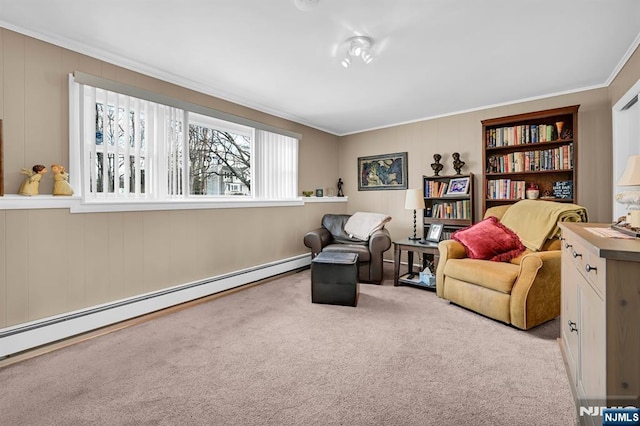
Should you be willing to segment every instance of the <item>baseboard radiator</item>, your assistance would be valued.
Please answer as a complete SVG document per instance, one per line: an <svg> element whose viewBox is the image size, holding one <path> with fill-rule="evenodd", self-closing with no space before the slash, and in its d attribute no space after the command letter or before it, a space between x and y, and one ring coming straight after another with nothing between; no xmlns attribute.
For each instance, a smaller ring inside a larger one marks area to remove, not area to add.
<svg viewBox="0 0 640 426"><path fill-rule="evenodd" d="M249 268L195 282L180 285L166 289L76 311L54 316L15 326L0 329L0 359L12 355L47 344L170 307L281 274L309 266L311 261L309 254L305 254Z"/></svg>

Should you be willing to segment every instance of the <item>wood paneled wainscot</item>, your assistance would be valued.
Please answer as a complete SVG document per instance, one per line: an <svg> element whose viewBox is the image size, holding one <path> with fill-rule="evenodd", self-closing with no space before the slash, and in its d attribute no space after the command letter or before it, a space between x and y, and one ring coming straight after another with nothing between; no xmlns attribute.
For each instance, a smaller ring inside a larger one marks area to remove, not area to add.
<svg viewBox="0 0 640 426"><path fill-rule="evenodd" d="M587 414L594 410L588 407L640 407L640 240L634 240L599 237L586 228L608 228L609 224L579 223L561 223L562 237L562 282L561 333L560 344L576 402L580 423L584 425L602 425L602 417Z"/></svg>

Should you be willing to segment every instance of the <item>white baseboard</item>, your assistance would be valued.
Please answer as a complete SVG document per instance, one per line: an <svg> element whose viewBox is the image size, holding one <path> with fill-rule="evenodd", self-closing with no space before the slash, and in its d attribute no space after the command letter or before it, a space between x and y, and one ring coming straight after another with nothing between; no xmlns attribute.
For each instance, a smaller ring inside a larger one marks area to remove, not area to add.
<svg viewBox="0 0 640 426"><path fill-rule="evenodd" d="M7 356L123 321L240 286L308 266L311 262L310 254L305 254L245 269L195 282L184 284L166 289L76 311L66 313L15 326L0 329L0 359Z"/></svg>

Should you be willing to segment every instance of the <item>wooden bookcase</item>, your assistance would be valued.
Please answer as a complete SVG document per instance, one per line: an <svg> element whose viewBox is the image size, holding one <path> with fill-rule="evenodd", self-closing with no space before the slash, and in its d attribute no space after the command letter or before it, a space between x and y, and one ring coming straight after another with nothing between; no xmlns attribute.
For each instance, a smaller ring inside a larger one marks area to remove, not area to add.
<svg viewBox="0 0 640 426"><path fill-rule="evenodd" d="M423 226L424 237L426 237L432 224L443 224L443 230L441 240L448 239L453 231L472 225L474 222L474 204L473 200L474 188L474 174L465 174L463 175L435 176L423 176L423 184L425 207L424 211ZM449 193L452 186L452 181L458 181L468 179L468 183L465 191L454 194Z"/></svg>
<svg viewBox="0 0 640 426"><path fill-rule="evenodd" d="M578 112L579 105L491 119L482 121L483 143L483 213L489 208L497 205L512 204L525 197L525 191L532 183L538 187L541 199L564 202L576 203L577 184Z"/></svg>

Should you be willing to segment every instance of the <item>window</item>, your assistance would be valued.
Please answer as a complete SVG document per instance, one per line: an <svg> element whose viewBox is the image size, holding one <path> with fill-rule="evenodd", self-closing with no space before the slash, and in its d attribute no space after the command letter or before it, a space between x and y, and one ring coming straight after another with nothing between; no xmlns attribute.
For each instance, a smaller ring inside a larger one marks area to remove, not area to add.
<svg viewBox="0 0 640 426"><path fill-rule="evenodd" d="M70 162L71 176L78 175L72 183L87 204L94 202L106 203L185 200L189 202L231 200L291 200L297 197L298 135L286 131L278 132L268 126L248 120L83 74L70 76Z"/></svg>
<svg viewBox="0 0 640 426"><path fill-rule="evenodd" d="M253 149L254 129L244 126L238 125L198 114L189 113L189 134L188 138L189 154L189 178L191 195L236 195L247 196L251 195L252 168L251 163Z"/></svg>
<svg viewBox="0 0 640 426"><path fill-rule="evenodd" d="M146 125L146 117L152 109L158 107L151 103L99 89L95 89L87 96L91 103L86 106L95 109L95 138L88 138L86 148L87 170L87 186L88 192L94 195L101 194L143 194L147 191L145 181L145 160L147 156Z"/></svg>

